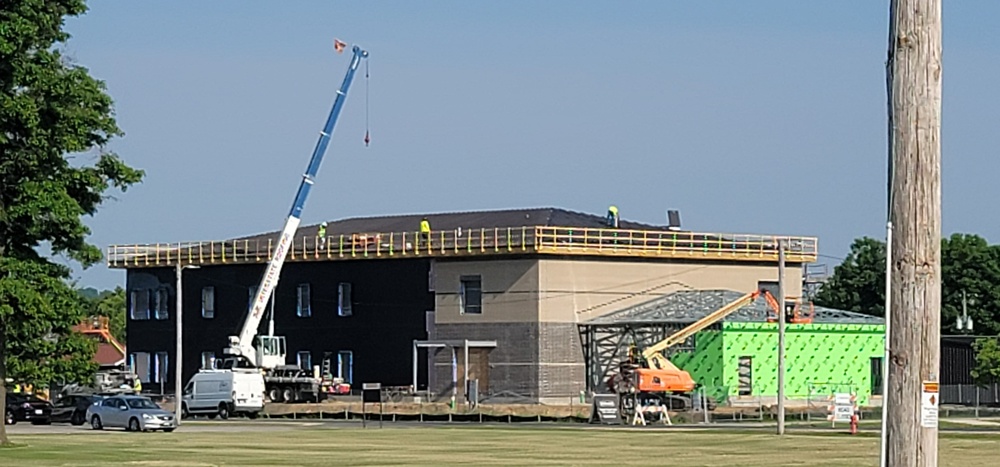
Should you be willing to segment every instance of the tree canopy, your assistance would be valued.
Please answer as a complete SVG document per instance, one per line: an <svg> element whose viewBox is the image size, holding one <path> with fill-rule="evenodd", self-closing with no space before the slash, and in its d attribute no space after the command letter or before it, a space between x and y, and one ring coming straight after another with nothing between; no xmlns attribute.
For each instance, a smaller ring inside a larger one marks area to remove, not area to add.
<svg viewBox="0 0 1000 467"><path fill-rule="evenodd" d="M847 256L842 263L834 268L834 273L820 289L814 301L818 305L876 316L884 316L885 276L885 264L886 254L885 243L869 237L863 237L854 241Z"/></svg>
<svg viewBox="0 0 1000 467"><path fill-rule="evenodd" d="M973 378L977 385L984 386L1000 381L1000 339L995 337L991 338L981 338L976 340L973 345L976 356L975 365L971 372Z"/></svg>
<svg viewBox="0 0 1000 467"><path fill-rule="evenodd" d="M119 286L112 290L106 290L98 292L96 289L90 288L84 289L79 291L80 295L86 300L88 316L97 316L109 318L109 332L120 342L124 343L126 336L126 307L125 290Z"/></svg>
<svg viewBox="0 0 1000 467"><path fill-rule="evenodd" d="M112 102L103 83L63 55L58 48L70 38L63 28L65 18L83 14L87 8L83 0L13 0L0 3L0 405L4 403L6 379L42 386L60 380L64 382L85 380L93 373L93 343L70 330L88 314L83 300L68 282L70 269L53 258L63 257L88 267L101 259L100 249L86 241L90 232L82 217L94 215L110 190L124 190L141 181L144 172L131 168L105 146L112 138L123 135L114 118ZM0 423L0 443L7 443L5 428Z"/></svg>
<svg viewBox="0 0 1000 467"><path fill-rule="evenodd" d="M942 240L942 332L946 334L963 334L957 327L957 318L962 312L963 291L967 302L967 311L974 324L974 334L1000 334L1000 245L990 245L981 236L966 234L954 234ZM821 288L814 300L817 305L884 317L885 277L885 243L865 236L854 241L848 255L842 263L835 267L833 275Z"/></svg>

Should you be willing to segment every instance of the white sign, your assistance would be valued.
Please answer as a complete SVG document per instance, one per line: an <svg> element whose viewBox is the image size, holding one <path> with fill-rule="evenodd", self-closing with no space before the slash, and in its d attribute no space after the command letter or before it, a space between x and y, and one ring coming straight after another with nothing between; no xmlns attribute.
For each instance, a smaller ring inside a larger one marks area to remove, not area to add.
<svg viewBox="0 0 1000 467"><path fill-rule="evenodd" d="M921 418L921 426L925 428L938 428L938 408L939 404L938 383L934 382L924 381L922 385Z"/></svg>
<svg viewBox="0 0 1000 467"><path fill-rule="evenodd" d="M836 405L835 407L834 420L832 421L850 422L854 411L853 406Z"/></svg>
<svg viewBox="0 0 1000 467"><path fill-rule="evenodd" d="M836 393L834 399L835 405L849 405L847 406L853 405L852 395L848 393Z"/></svg>
<svg viewBox="0 0 1000 467"><path fill-rule="evenodd" d="M849 393L836 393L833 398L834 405L829 406L828 410L832 413L828 416L828 420L835 422L850 422L854 412L855 406L854 401L855 399L853 395Z"/></svg>

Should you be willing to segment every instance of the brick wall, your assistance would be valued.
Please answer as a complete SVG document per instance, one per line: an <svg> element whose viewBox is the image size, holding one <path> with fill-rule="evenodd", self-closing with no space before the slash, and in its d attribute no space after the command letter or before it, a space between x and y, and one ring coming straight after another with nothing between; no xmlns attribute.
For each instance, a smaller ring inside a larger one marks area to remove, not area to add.
<svg viewBox="0 0 1000 467"><path fill-rule="evenodd" d="M498 346L489 352L489 370L488 393L482 396L521 398L529 398L533 400L572 397L585 388L585 372L582 347L576 325L567 323L484 323L480 324L436 324L436 338L443 340L495 340ZM452 386L451 352L449 348L436 351L434 359L435 383L431 390L445 398L450 397ZM457 361L461 366L463 357L461 349L457 349ZM461 370L458 372L459 385L463 387ZM465 397L459 387L458 398ZM488 387L481 382L481 387Z"/></svg>
<svg viewBox="0 0 1000 467"><path fill-rule="evenodd" d="M497 347L489 351L489 377L488 386L489 394L482 394L484 398L490 394L497 395L504 393L525 397L538 398L538 382L539 328L538 323L477 323L475 324L439 324L435 326L436 339L445 340L492 340L497 342ZM435 385L430 389L437 394L450 396L452 387L451 350L446 348L436 351L434 359ZM461 365L463 356L461 347L457 351L457 362ZM461 387L463 375L459 370L458 378ZM460 386L458 393L459 397L464 397Z"/></svg>
<svg viewBox="0 0 1000 467"><path fill-rule="evenodd" d="M538 372L539 398L549 398L570 397L585 389L585 366L583 351L577 325L572 323L551 323L541 323L539 330L539 365Z"/></svg>

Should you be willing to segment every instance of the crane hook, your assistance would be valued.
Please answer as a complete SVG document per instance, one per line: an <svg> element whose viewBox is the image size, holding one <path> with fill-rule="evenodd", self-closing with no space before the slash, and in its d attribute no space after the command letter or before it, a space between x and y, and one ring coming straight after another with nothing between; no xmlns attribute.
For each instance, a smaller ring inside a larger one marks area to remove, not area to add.
<svg viewBox="0 0 1000 467"><path fill-rule="evenodd" d="M365 146L368 147L370 142L369 125L369 84L370 80L369 69L369 61L365 61L365 66L365 124L366 130L364 140Z"/></svg>

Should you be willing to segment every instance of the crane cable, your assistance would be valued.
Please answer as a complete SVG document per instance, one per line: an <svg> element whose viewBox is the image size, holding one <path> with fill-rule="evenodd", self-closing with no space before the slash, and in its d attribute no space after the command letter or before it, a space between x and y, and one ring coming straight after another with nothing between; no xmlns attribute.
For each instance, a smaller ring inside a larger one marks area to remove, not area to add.
<svg viewBox="0 0 1000 467"><path fill-rule="evenodd" d="M365 71L365 99L366 113L365 118L366 130L364 140L366 147L368 147L370 142L369 123L369 60L366 60L365 63L366 70Z"/></svg>

